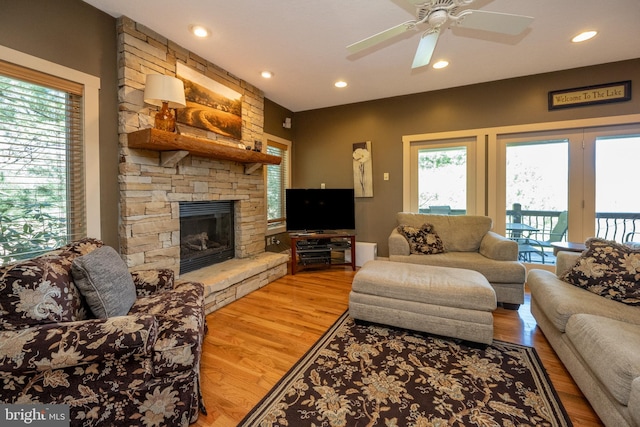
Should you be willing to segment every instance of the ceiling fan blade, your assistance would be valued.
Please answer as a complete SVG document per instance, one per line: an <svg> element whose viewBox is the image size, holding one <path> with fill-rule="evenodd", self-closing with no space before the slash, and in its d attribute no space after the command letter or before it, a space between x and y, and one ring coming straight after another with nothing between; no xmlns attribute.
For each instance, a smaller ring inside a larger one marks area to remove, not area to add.
<svg viewBox="0 0 640 427"><path fill-rule="evenodd" d="M496 32L511 35L517 35L524 31L534 19L533 17L494 12L475 10L467 10L461 14L461 18L456 25L461 27Z"/></svg>
<svg viewBox="0 0 640 427"><path fill-rule="evenodd" d="M418 68L429 64L434 50L436 46L439 36L439 29L434 29L434 30L426 32L422 36L420 41L413 61L412 68Z"/></svg>
<svg viewBox="0 0 640 427"><path fill-rule="evenodd" d="M405 32L414 27L415 21L408 21L376 34L357 42L347 46L348 51L353 54L383 42L389 39Z"/></svg>

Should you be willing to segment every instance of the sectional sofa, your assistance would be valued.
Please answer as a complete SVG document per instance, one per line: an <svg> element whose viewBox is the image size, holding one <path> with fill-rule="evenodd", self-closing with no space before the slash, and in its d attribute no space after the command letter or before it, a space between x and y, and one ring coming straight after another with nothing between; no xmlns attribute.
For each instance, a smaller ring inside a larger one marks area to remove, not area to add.
<svg viewBox="0 0 640 427"><path fill-rule="evenodd" d="M534 269L529 272L527 283L531 293L531 309L539 327L579 387L603 422L609 427L640 427L640 306L636 295L625 303L608 298L611 293L596 286L590 291L562 280L563 274L575 266L582 254L562 251L558 253L556 272ZM640 287L640 253L636 256L623 255L622 260L626 256L630 270L636 268L636 281ZM593 271L597 275L607 275L586 259L583 263L585 271ZM592 291L603 291L605 296L597 294Z"/></svg>

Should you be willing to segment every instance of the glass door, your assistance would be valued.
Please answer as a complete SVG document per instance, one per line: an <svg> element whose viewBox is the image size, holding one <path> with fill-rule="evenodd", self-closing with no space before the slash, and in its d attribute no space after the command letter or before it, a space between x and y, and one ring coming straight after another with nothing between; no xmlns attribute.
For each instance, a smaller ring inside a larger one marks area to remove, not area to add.
<svg viewBox="0 0 640 427"><path fill-rule="evenodd" d="M554 262L552 242L566 241L568 222L568 168L569 142L566 138L559 140L540 140L519 143L515 142L506 144L506 235L519 243L519 257L522 261L545 264Z"/></svg>
<svg viewBox="0 0 640 427"><path fill-rule="evenodd" d="M605 127L496 135L495 178L490 177L489 184L495 183L495 193L489 192L490 199L494 194L496 229L518 242L520 260L538 265L546 264L551 266L555 265L554 246L570 243L581 244L593 236L616 241L640 241L640 199L636 195L637 170L640 166L640 128L637 124Z"/></svg>
<svg viewBox="0 0 640 427"><path fill-rule="evenodd" d="M591 164L593 173L586 176L587 200L585 215L585 228L584 233L586 237L594 236L619 242L632 241L640 242L640 199L637 195L638 169L640 165L640 129L631 127L601 128L589 130L585 135L585 148L587 162Z"/></svg>
<svg viewBox="0 0 640 427"><path fill-rule="evenodd" d="M548 265L551 269L555 264L554 245L567 243L571 236L571 224L581 223L583 194L582 185L582 149L583 133L579 131L556 131L498 135L496 141L496 162L495 183L495 229L518 243L518 256L521 261L538 265Z"/></svg>

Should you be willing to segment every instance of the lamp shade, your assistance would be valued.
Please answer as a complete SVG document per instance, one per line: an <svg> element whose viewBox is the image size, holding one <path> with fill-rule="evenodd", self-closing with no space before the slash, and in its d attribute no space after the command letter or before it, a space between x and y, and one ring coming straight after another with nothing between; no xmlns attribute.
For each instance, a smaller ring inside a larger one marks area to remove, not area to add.
<svg viewBox="0 0 640 427"><path fill-rule="evenodd" d="M156 74L146 75L146 84L144 94L144 101L152 105L161 106L163 102L168 102L168 108L182 108L186 107L186 103L184 89L184 85L181 80L171 76Z"/></svg>

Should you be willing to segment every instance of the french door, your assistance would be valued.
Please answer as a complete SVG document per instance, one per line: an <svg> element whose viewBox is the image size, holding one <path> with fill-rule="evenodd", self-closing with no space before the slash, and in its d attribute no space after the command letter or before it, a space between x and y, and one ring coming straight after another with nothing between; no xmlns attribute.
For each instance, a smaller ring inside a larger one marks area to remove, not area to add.
<svg viewBox="0 0 640 427"><path fill-rule="evenodd" d="M584 139L585 151L585 170L584 187L585 195L584 224L584 235L599 237L620 242L627 240L640 241L640 197L637 196L638 180L638 173L640 166L640 126L621 126L613 128L594 128L586 130ZM628 235L635 232L639 234Z"/></svg>
<svg viewBox="0 0 640 427"><path fill-rule="evenodd" d="M495 216L498 229L519 242L521 259L528 262L554 264L553 241L582 242L593 236L623 242L632 231L640 231L640 199L633 194L640 160L640 126L626 125L498 135L496 138Z"/></svg>

